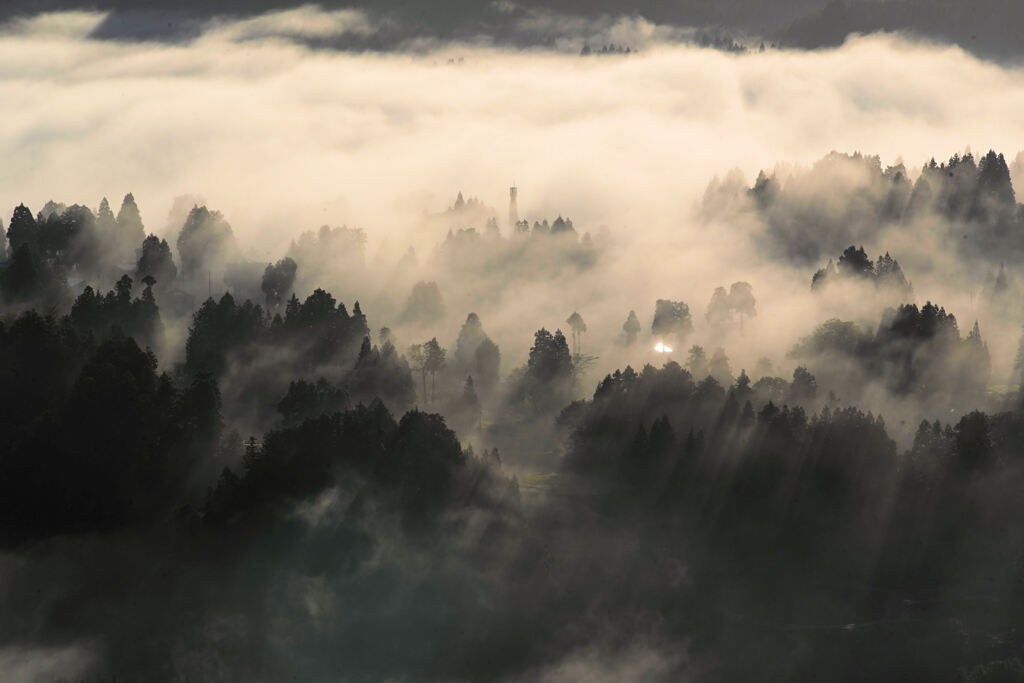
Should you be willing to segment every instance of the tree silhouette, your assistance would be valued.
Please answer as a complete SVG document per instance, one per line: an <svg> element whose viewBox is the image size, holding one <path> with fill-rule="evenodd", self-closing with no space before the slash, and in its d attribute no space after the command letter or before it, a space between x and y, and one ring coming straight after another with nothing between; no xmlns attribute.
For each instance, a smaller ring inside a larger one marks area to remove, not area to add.
<svg viewBox="0 0 1024 683"><path fill-rule="evenodd" d="M709 372L708 362L704 348L698 345L693 345L688 352L688 358L686 362L686 367L694 378L698 380L708 376Z"/></svg>
<svg viewBox="0 0 1024 683"><path fill-rule="evenodd" d="M631 346L636 343L638 335L642 328L634 311L630 310L626 320L623 325L623 330L626 335L626 345Z"/></svg>
<svg viewBox="0 0 1024 683"><path fill-rule="evenodd" d="M279 308L287 296L291 295L295 280L298 267L295 261L289 257L285 257L276 263L267 265L261 280L261 290L265 296L265 300L268 310L275 310Z"/></svg>
<svg viewBox="0 0 1024 683"><path fill-rule="evenodd" d="M169 245L166 241L154 235L149 235L143 240L139 257L136 267L136 278L142 279L150 276L165 290L169 288L177 278L177 268L174 262Z"/></svg>
<svg viewBox="0 0 1024 683"><path fill-rule="evenodd" d="M840 257L837 266L837 271L840 275L853 277L874 278L874 266L862 247L858 248L851 246L846 249Z"/></svg>
<svg viewBox="0 0 1024 683"><path fill-rule="evenodd" d="M123 236L119 234L119 229L107 198L103 196L96 213L96 228L98 235L98 239L105 252L120 257L126 254L134 260L134 251L133 244L139 244L125 240Z"/></svg>
<svg viewBox="0 0 1024 683"><path fill-rule="evenodd" d="M343 389L331 385L325 378L321 377L315 383L307 382L302 380L290 382L288 392L277 405L277 410L281 414L285 426L293 426L321 415L335 413L343 411L348 407L348 398Z"/></svg>
<svg viewBox="0 0 1024 683"><path fill-rule="evenodd" d="M403 321L413 323L429 323L440 319L446 313L440 290L436 282L418 282L414 286L407 300L404 311L401 317Z"/></svg>
<svg viewBox="0 0 1024 683"><path fill-rule="evenodd" d="M565 322L570 326L572 337L572 346L574 356L580 356L581 340L581 335L587 331L587 327L582 317L579 313L574 311Z"/></svg>
<svg viewBox="0 0 1024 683"><path fill-rule="evenodd" d="M120 244L129 245L140 244L146 237L145 229L141 217L141 213L136 203L132 193L127 193L124 198L116 218L116 224L120 231L119 240Z"/></svg>
<svg viewBox="0 0 1024 683"><path fill-rule="evenodd" d="M731 309L737 313L740 319L740 326L742 331L744 317L756 317L756 302L751 285L746 282L735 282L731 285L728 297L728 302Z"/></svg>
<svg viewBox="0 0 1024 683"><path fill-rule="evenodd" d="M431 375L431 402L436 401L436 375L446 367L446 350L442 348L435 337L423 345L423 350L425 358L424 363L424 370Z"/></svg>
<svg viewBox="0 0 1024 683"><path fill-rule="evenodd" d="M453 361L460 371L466 371L470 373L475 370L475 356L477 349L484 340L488 338L484 331L479 316L472 312L467 315L466 320L459 332L453 356Z"/></svg>
<svg viewBox="0 0 1024 683"><path fill-rule="evenodd" d="M60 307L66 305L65 301L68 297L66 281L55 269L38 257L33 247L24 242L14 251L6 269L0 271L0 292L6 302L12 303L38 301L42 306Z"/></svg>
<svg viewBox="0 0 1024 683"><path fill-rule="evenodd" d="M681 339L693 331L689 308L684 302L659 299L656 302L655 312L652 324L652 333L656 336L669 336Z"/></svg>
<svg viewBox="0 0 1024 683"><path fill-rule="evenodd" d="M816 379L804 366L799 366L794 370L792 382L789 395L791 401L795 404L813 406L817 393L817 384Z"/></svg>
<svg viewBox="0 0 1024 683"><path fill-rule="evenodd" d="M485 338L478 346L474 355L478 380L477 384L486 395L493 391L499 379L501 356L499 347L489 338Z"/></svg>
<svg viewBox="0 0 1024 683"><path fill-rule="evenodd" d="M713 353L710 361L708 370L711 377L712 377L723 386L728 386L732 384L734 380L727 356L724 349L718 346Z"/></svg>
<svg viewBox="0 0 1024 683"><path fill-rule="evenodd" d="M422 392L424 404L429 403L429 396L427 390L426 376L428 371L427 366L427 356L424 344L414 344L409 347L406 354L411 368L414 371L420 373L422 382Z"/></svg>
<svg viewBox="0 0 1024 683"><path fill-rule="evenodd" d="M731 322L732 318L732 307L727 293L725 287L717 287L714 291L706 311L705 318L714 328L721 328Z"/></svg>
<svg viewBox="0 0 1024 683"><path fill-rule="evenodd" d="M219 211L211 211L205 206L200 207L196 206L190 212L179 234L177 241L177 250L181 259L182 275L190 280L195 286L216 262L233 256L237 251L237 245L230 225Z"/></svg>
<svg viewBox="0 0 1024 683"><path fill-rule="evenodd" d="M11 255L22 245L36 246L38 238L37 223L30 210L23 204L19 204L14 210L7 233L8 244Z"/></svg>
<svg viewBox="0 0 1024 683"><path fill-rule="evenodd" d="M571 395L574 376L574 365L567 341L560 329L553 334L542 328L535 333L534 343L530 350L527 366L519 388L519 395L528 402L535 412L543 413L564 406Z"/></svg>

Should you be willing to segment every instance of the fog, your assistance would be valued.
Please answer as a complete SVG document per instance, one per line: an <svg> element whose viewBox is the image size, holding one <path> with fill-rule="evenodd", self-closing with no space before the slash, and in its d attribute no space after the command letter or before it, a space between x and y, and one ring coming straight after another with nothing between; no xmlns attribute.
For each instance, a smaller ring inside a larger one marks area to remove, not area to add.
<svg viewBox="0 0 1024 683"><path fill-rule="evenodd" d="M986 61L959 47L893 32L850 36L837 48L737 50L698 46L700 28L610 12L583 14L497 2L507 32L405 35L385 13L305 6L243 16L197 13L185 34L128 42L100 37L126 15L88 10L17 16L0 27L0 206L8 232L0 278L0 389L14 399L0 422L11 438L0 454L0 577L0 679L181 680L746 680L781 651L764 680L852 680L864 652L879 679L901 680L909 670L965 681L1020 669L1019 593L1021 397L1024 239L1024 132L1024 68ZM339 43L386 41L388 50L340 51ZM914 660L920 638L943 654ZM876 624L910 629L889 642ZM631 49L581 55L608 43Z"/></svg>
<svg viewBox="0 0 1024 683"><path fill-rule="evenodd" d="M418 230L422 213L442 211L460 190L506 215L508 185L520 187L520 214L530 220L568 215L581 232L608 226L619 250L614 277L605 272L571 300L537 318L554 327L574 308L644 309L659 292L703 305L714 280L751 279L758 256L721 230L710 232L693 221L692 210L710 178L738 168L748 180L779 162L807 165L832 150L879 154L886 164L901 158L910 169L965 148L1015 152L1024 136L1018 112L1024 103L1024 72L982 62L955 48L908 42L896 36L855 37L838 49L815 53L773 50L741 56L653 41L640 54L596 59L545 51L510 52L447 44L424 53L352 55L309 50L288 41L295 36L371 29L357 12L324 13L308 7L235 23L211 22L202 36L187 45L123 44L87 39L103 14L45 15L11 24L0 46L4 68L0 97L6 106L0 204L39 207L47 200L89 203L133 191L149 230L174 237L164 219L175 195L198 194L227 217L251 259L275 261L297 233L325 224L364 228L371 257L382 242L414 245L421 255L443 237L442 229ZM641 256L655 249L674 254L653 264ZM345 298L366 298L356 290Z"/></svg>

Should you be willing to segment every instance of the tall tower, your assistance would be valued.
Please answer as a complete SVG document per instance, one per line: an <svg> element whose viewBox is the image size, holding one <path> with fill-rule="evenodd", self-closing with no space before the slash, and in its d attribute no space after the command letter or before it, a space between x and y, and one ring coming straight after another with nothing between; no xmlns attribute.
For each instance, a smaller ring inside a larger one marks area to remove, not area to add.
<svg viewBox="0 0 1024 683"><path fill-rule="evenodd" d="M516 233L516 225L518 222L519 218L517 206L517 187L513 186L510 189L509 216L509 227L512 234Z"/></svg>

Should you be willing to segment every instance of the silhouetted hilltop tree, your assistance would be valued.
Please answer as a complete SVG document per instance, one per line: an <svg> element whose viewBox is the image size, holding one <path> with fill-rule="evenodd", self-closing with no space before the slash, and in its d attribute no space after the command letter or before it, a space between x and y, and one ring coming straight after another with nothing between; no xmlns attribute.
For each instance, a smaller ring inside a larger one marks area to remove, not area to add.
<svg viewBox="0 0 1024 683"><path fill-rule="evenodd" d="M587 327L582 317L579 313L574 311L565 322L569 325L572 336L572 351L574 356L579 356L581 347L581 335L587 331Z"/></svg>
<svg viewBox="0 0 1024 683"><path fill-rule="evenodd" d="M528 362L515 393L515 398L523 403L535 413L545 413L560 409L570 402L573 386L573 363L567 340L559 329L553 334L542 328L535 333L534 343L530 350Z"/></svg>
<svg viewBox="0 0 1024 683"><path fill-rule="evenodd" d="M30 210L24 204L20 204L14 209L7 233L9 256L13 256L14 252L23 245L28 245L38 249L38 230L37 223Z"/></svg>
<svg viewBox="0 0 1024 683"><path fill-rule="evenodd" d="M680 342L693 331L693 326L688 305L683 302L661 299L657 299L652 325L652 334L657 337L665 337Z"/></svg>
<svg viewBox="0 0 1024 683"><path fill-rule="evenodd" d="M294 286L298 265L292 258L286 257L273 264L268 264L263 274L261 282L261 289L264 294L267 310L274 310L280 307L286 297L291 295Z"/></svg>
<svg viewBox="0 0 1024 683"><path fill-rule="evenodd" d="M155 235L149 235L142 241L141 248L135 272L139 281L151 276L157 282L154 286L160 291L165 291L171 287L177 277L177 268L174 262L169 245L166 240L159 238Z"/></svg>
<svg viewBox="0 0 1024 683"><path fill-rule="evenodd" d="M225 261L233 259L238 250L231 227L219 211L210 211L206 206L196 207L191 210L182 227L177 240L177 249L181 262L181 274L194 286L210 274L212 269Z"/></svg>
<svg viewBox="0 0 1024 683"><path fill-rule="evenodd" d="M565 233L569 233L575 236L576 232L570 219L563 219L561 215L559 215L552 224L550 230L550 235L555 236Z"/></svg>
<svg viewBox="0 0 1024 683"><path fill-rule="evenodd" d="M874 266L864 250L863 247L855 248L851 245L842 254L837 263L837 270L840 275L846 277L859 277L867 279L873 279L875 275Z"/></svg>
<svg viewBox="0 0 1024 683"><path fill-rule="evenodd" d="M128 193L124 197L116 218L116 224L118 231L116 242L122 247L117 251L123 260L134 260L136 256L133 245L139 245L146 237L145 227L142 220L139 208L132 193Z"/></svg>
<svg viewBox="0 0 1024 683"><path fill-rule="evenodd" d="M977 190L972 209L972 215L982 220L988 220L990 213L999 213L1001 209L1012 208L1016 205L1016 199L1010 176L1009 169L1003 155L990 150L981 160L978 167Z"/></svg>
<svg viewBox="0 0 1024 683"><path fill-rule="evenodd" d="M460 376L473 376L476 381L475 386L486 396L492 391L497 383L500 369L500 350L487 335L477 314L471 312L460 330L452 358L452 370Z"/></svg>
<svg viewBox="0 0 1024 683"><path fill-rule="evenodd" d="M873 263L862 247L856 248L852 245L845 249L838 261L838 267L834 266L831 258L825 268L817 270L811 279L811 291L822 291L830 284L838 282L863 281L872 283L879 289L889 291L902 297L911 296L912 288L905 276L897 260L893 259L888 252L881 256Z"/></svg>
<svg viewBox="0 0 1024 683"><path fill-rule="evenodd" d="M96 254L90 266L92 271L91 276L98 279L106 279L115 278L132 271L139 255L137 249L146 235L142 232L126 234L117 222L106 197L101 200L95 215L95 248ZM137 236L138 240L133 239Z"/></svg>

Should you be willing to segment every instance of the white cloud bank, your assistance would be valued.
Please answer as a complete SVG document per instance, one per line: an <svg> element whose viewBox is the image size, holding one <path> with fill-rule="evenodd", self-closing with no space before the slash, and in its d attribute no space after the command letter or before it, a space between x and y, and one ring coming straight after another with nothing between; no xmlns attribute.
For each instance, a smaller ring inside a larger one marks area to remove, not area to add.
<svg viewBox="0 0 1024 683"><path fill-rule="evenodd" d="M83 29L101 15L49 15L20 23L0 36L0 200L6 215L20 201L37 210L47 199L96 205L104 194L114 201L134 191L149 229L162 232L174 196L197 193L224 212L255 259L276 259L296 233L327 223L364 227L370 235L369 256L384 237L398 243L424 212L442 210L460 189L496 207L502 217L510 183L520 186L520 214L531 219L569 215L581 231L605 224L629 239L629 257L546 310L543 303L504 326L480 311L491 334L515 333L517 355L529 344L524 329L559 325L570 310L608 306L607 322L591 323L594 339L613 336L629 308L648 318L653 297L684 298L700 317L713 288L742 278L753 282L764 320L781 320L791 292L806 290L806 280L785 283L770 272L758 274L742 240L731 234L710 234L692 218L692 209L711 177L739 167L748 178L781 160L806 165L833 150L880 154L884 164L902 158L912 170L933 156L995 148L1013 159L1024 144L1024 71L980 61L957 48L910 42L893 35L854 38L838 49L817 52L781 51L737 55L658 41L655 27L633 27L654 38L639 55L583 58L559 52L502 50L451 44L426 53L352 54L306 48L287 39L375 30L366 17L350 11L324 13L309 7L234 23L215 22L190 45L90 41ZM794 341L792 327L778 340L778 352ZM418 235L420 247L435 244L441 234ZM918 296L934 298L921 281L914 279ZM360 294L338 293L347 302Z"/></svg>

